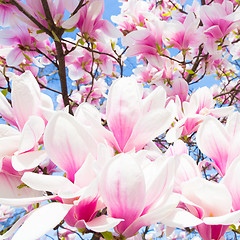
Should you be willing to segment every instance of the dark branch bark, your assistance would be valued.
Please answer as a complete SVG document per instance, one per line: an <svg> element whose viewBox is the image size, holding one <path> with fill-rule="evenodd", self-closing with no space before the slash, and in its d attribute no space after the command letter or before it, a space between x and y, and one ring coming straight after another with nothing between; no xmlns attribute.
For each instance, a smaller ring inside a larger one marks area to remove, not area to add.
<svg viewBox="0 0 240 240"><path fill-rule="evenodd" d="M203 49L203 45L202 43L199 47L199 52L195 62L194 62L193 66L191 70L194 72L196 71L201 61L200 57L202 53ZM189 74L187 77L186 82L189 83L191 82L194 75L195 74Z"/></svg>
<svg viewBox="0 0 240 240"><path fill-rule="evenodd" d="M63 97L64 106L69 106L69 113L72 114L73 114L72 109L70 105L68 94L67 83L66 72L65 57L61 41L62 34L64 33L64 30L56 26L53 20L49 6L47 0L41 0L44 11L51 31L54 32L58 39L54 38L57 54L58 66L57 65L60 81L61 85L62 99Z"/></svg>
<svg viewBox="0 0 240 240"><path fill-rule="evenodd" d="M86 4L83 4L84 0L81 0L76 8L73 12L72 15L75 15L80 9L81 8Z"/></svg>
<svg viewBox="0 0 240 240"><path fill-rule="evenodd" d="M49 25L50 25L52 30L55 30L55 25L51 14L47 0L41 0L42 4L46 17L46 19Z"/></svg>
<svg viewBox="0 0 240 240"><path fill-rule="evenodd" d="M56 48L57 52L58 60L58 67L60 80L61 86L62 95L63 99L64 105L65 106L69 105L69 113L72 114L73 114L71 107L69 103L68 93L66 77L66 72L65 59L61 42L59 42L55 41Z"/></svg>

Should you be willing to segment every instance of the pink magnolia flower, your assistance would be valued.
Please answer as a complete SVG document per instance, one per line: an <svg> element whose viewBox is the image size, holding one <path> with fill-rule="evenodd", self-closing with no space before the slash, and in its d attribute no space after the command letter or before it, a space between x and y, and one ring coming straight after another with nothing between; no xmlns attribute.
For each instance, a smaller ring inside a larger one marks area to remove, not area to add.
<svg viewBox="0 0 240 240"><path fill-rule="evenodd" d="M96 231L105 231L113 227L121 221L107 216L95 217L98 210L105 207L99 197L97 181L96 177L98 173L95 168L101 169L104 165L111 155L105 147L101 152L102 146L97 146L96 142L87 129L72 116L64 112L60 112L55 114L49 122L46 129L44 137L44 142L46 150L53 162L59 166L63 170L67 172L66 177L60 176L55 176L25 172L21 180L30 187L29 190L37 191L42 194L47 191L54 193L54 195L50 196L34 198L29 198L21 199L21 203L28 203L39 202L51 198L57 199L60 203L51 203L45 206L38 208L28 215L27 219L20 220L20 223L24 222L21 228L18 230L13 239L20 239L25 232L25 236L36 236L40 237L61 221L63 217L69 225L81 228L87 227ZM43 215L50 219L41 224L41 228L35 229L36 222L44 221ZM0 203L3 201L9 201L9 199L0 198ZM98 155L98 163L96 163L95 155ZM15 200L13 196L11 202ZM48 223L54 219L53 223ZM34 228L34 234L32 231Z"/></svg>
<svg viewBox="0 0 240 240"><path fill-rule="evenodd" d="M215 2L210 5L205 5L201 7L200 14L201 20L203 23L204 33L210 37L215 39L216 40L222 38L231 31L239 25L239 11L233 11L233 5L231 1L224 1L220 4L221 3L215 3Z"/></svg>
<svg viewBox="0 0 240 240"><path fill-rule="evenodd" d="M21 171L33 169L43 162L47 157L45 150L38 151L39 145L41 144L41 140L45 127L44 121L40 117L32 116L26 123L24 127L22 133L13 128L4 124L0 124L0 140L1 144L0 151L0 158L1 172L2 172L14 175L22 175Z"/></svg>
<svg viewBox="0 0 240 240"><path fill-rule="evenodd" d="M163 65L163 59L158 52L159 50L165 54L169 55L168 51L163 49L163 43L162 39L163 33L165 26L165 22L161 21L154 15L146 23L146 27L137 27L137 30L133 31L124 37L122 39L122 44L129 47L126 52L127 57L137 56L141 59L146 58L151 65L157 68L161 68Z"/></svg>
<svg viewBox="0 0 240 240"><path fill-rule="evenodd" d="M43 45L40 41L36 41L36 40L30 33L31 31L27 25L22 23L23 24L15 23L13 27L10 29L5 29L1 30L0 39L0 44L2 44L8 46L14 45L14 47L11 52L7 55L6 60L7 64L10 66L18 66L25 58L24 54L28 56L37 66L42 66L37 62L38 61L34 58L40 54L33 50L37 49L36 48L44 50Z"/></svg>
<svg viewBox="0 0 240 240"><path fill-rule="evenodd" d="M174 85L178 85L179 73L175 70L179 68L179 66L174 61L167 59L165 59L162 66L161 67L157 66L152 66L151 64L143 65L137 65L137 68L133 69L134 76L135 75L136 75L138 82L147 83L152 84L152 86L161 86L166 90L167 94L168 97L174 95L178 95L177 92L172 92L168 84L169 79L173 84Z"/></svg>
<svg viewBox="0 0 240 240"><path fill-rule="evenodd" d="M71 226L74 226L78 228L83 228L86 226L93 228L97 226L100 230L100 226L106 230L112 226L113 222L109 219L105 217L95 220L94 218L98 210L104 207L100 200L96 183L96 178L98 174L95 170L95 165L104 166L105 161L109 160L109 155L105 154L106 150L99 152L102 148L96 141L88 131L88 127L79 122L72 116L64 112L58 112L52 117L47 126L44 136L44 142L45 148L52 161L66 173L66 178L61 176L49 176L30 173L25 173L22 179L26 184L36 190L49 191L58 194L61 202L73 205L69 212L65 217L66 222Z"/></svg>
<svg viewBox="0 0 240 240"><path fill-rule="evenodd" d="M198 146L203 153L213 160L213 162L208 162L214 166L221 176L224 176L227 170L232 163L234 159L240 155L239 143L240 131L240 113L234 111L229 117L225 126L215 118L210 116L206 118L200 127L197 133L196 137Z"/></svg>
<svg viewBox="0 0 240 240"><path fill-rule="evenodd" d="M233 224L239 221L240 217L240 211L236 211L232 212L232 198L227 188L223 185L215 182L211 182L201 178L195 178L183 183L182 184L182 195L187 198L183 201L188 211L193 214L198 218L203 220L203 223L196 226L196 228L200 235L204 240L219 240L223 236L227 229L229 225Z"/></svg>
<svg viewBox="0 0 240 240"><path fill-rule="evenodd" d="M170 129L167 134L167 139L169 142L173 142L177 139L182 136L187 136L198 130L200 125L206 117L206 116L211 115L217 117L228 116L234 109L232 106L228 107L215 108L215 102L212 94L209 88L205 87L202 87L192 94L189 98L181 103L179 97L175 97L175 101L177 109L178 121L174 124L173 128ZM184 85L179 85L184 91Z"/></svg>
<svg viewBox="0 0 240 240"><path fill-rule="evenodd" d="M90 0L86 5L82 7L76 15L78 20L76 24L75 25L75 21L74 24L80 31L82 35L86 34L92 38L96 39L100 41L104 42L104 37L102 37L102 35L106 35L115 38L121 37L121 32L116 28L108 21L103 19L102 18L104 7L104 1L102 0ZM63 23L62 26L64 28L68 28L73 25L73 21L70 19ZM75 18L74 21L76 20Z"/></svg>
<svg viewBox="0 0 240 240"><path fill-rule="evenodd" d="M203 27L204 33L207 37L207 42L206 46L209 50L213 52L214 48L215 41L219 40L223 40L226 35L236 28L239 27L240 22L240 18L239 9L235 11L233 11L234 7L232 2L226 0L221 3L219 3L213 2L212 4L208 5L201 6L200 15L201 20L203 24Z"/></svg>
<svg viewBox="0 0 240 240"><path fill-rule="evenodd" d="M116 156L105 168L102 173L100 180L100 189L103 200L107 207L108 213L111 217L124 220L117 225L114 229L119 234L121 234L125 237L132 237L141 227L159 222L165 223L170 226L193 226L202 222L185 211L177 211L176 207L178 203L178 196L172 193L172 190L174 178L174 167L175 163L174 159L161 159L159 158L154 161L151 161L143 157L139 151L139 155L131 153L122 153Z"/></svg>
<svg viewBox="0 0 240 240"><path fill-rule="evenodd" d="M66 65L68 69L68 74L70 78L76 82L76 84L89 83L93 80L90 74L92 67L94 70L99 69L102 75L106 75L111 76L115 73L117 75L115 65L118 63L113 59L105 54L116 55L111 48L111 43L107 37L105 37L104 44L100 42L96 43L96 47L95 50L97 51L107 53L103 54L94 53L94 62L92 58L92 53L87 50L83 48L78 48L70 53L66 57ZM86 47L86 44L83 46Z"/></svg>
<svg viewBox="0 0 240 240"><path fill-rule="evenodd" d="M123 3L121 7L121 13L117 16L112 16L111 19L114 23L118 24L118 28L122 31L124 35L128 34L128 33L137 29L136 27L139 26L145 26L146 16L149 12L150 5L149 2L134 0L130 0L128 1Z"/></svg>
<svg viewBox="0 0 240 240"><path fill-rule="evenodd" d="M166 102L166 94L163 88L159 87L146 97L147 98L142 99L143 94L142 87L134 78L122 78L115 81L112 85L109 91L106 110L106 117L110 131L114 134L108 139L119 152L127 152L135 148L136 152L141 149L149 142L169 128L173 118L173 114L165 108Z"/></svg>
<svg viewBox="0 0 240 240"><path fill-rule="evenodd" d="M41 93L40 88L33 75L29 70L19 76L13 74L9 77L12 78L12 94L11 92L12 107L9 103L4 96L0 92L0 113L5 120L12 125L17 127L21 132L26 122L30 116L38 116L42 118L46 121L44 114L44 109L48 109L49 111L53 110L53 104L51 98L45 94Z"/></svg>
<svg viewBox="0 0 240 240"><path fill-rule="evenodd" d="M198 29L200 19L195 18L194 14L193 13L189 13L185 19L183 23L179 21L173 20L166 25L166 31L164 31L163 37L163 41L166 46L172 46L175 48L179 49L180 51L185 50L186 52L189 48L198 46L200 45L203 38L202 34L201 33Z"/></svg>

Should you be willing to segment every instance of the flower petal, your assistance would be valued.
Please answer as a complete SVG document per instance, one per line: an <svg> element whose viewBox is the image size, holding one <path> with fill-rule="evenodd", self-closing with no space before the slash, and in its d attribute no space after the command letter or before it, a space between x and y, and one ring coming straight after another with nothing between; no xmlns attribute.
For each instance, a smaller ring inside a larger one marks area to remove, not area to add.
<svg viewBox="0 0 240 240"><path fill-rule="evenodd" d="M51 159L55 164L63 170L67 172L67 176L73 183L75 173L77 172L84 162L88 154L91 153L95 158L97 150L96 140L88 133L87 128L82 125L75 120L74 117L64 112L57 112L49 122L47 126L45 131L44 138L45 148Z"/></svg>
<svg viewBox="0 0 240 240"><path fill-rule="evenodd" d="M40 89L33 74L29 71L25 72L19 76L15 75L12 75L12 104L15 116L20 129L22 129L29 118L31 115L40 116L39 106L41 106L40 95Z"/></svg>
<svg viewBox="0 0 240 240"><path fill-rule="evenodd" d="M103 171L100 182L101 195L108 209L110 216L115 218L124 219L125 221L120 223L116 228L119 233L122 233L134 220L138 218L142 211L143 210L145 194L145 185L143 173L140 167L135 160L130 154L119 154L109 163Z"/></svg>
<svg viewBox="0 0 240 240"><path fill-rule="evenodd" d="M40 139L44 132L45 126L44 120L41 118L37 116L31 116L27 121L24 126L22 130L22 135L20 144L19 149L19 153L22 153L30 150L34 148L36 144L38 144L39 139Z"/></svg>
<svg viewBox="0 0 240 240"><path fill-rule="evenodd" d="M120 223L121 221L125 221L123 219L119 219L110 217L106 215L102 215L102 216L95 218L92 221L85 223L86 227L96 232L104 232L114 227Z"/></svg>
<svg viewBox="0 0 240 240"><path fill-rule="evenodd" d="M230 142L229 136L224 128L224 126L216 119L214 117L208 116L200 126L196 136L198 146L201 151L215 162L215 163L221 171L220 175L221 174L223 175L225 174L228 156L229 140Z"/></svg>
<svg viewBox="0 0 240 240"><path fill-rule="evenodd" d="M66 178L61 176L44 175L35 173L27 172L25 172L21 180L30 187L37 190L42 191L49 191L54 193L58 193L61 191L66 193L67 192L70 194L79 190L73 183Z"/></svg>
<svg viewBox="0 0 240 240"><path fill-rule="evenodd" d="M46 159L47 159L48 156L45 150L40 150L42 151L35 151L23 153L18 155L14 155L12 158L12 165L15 170L20 171L28 170L33 169L36 167Z"/></svg>
<svg viewBox="0 0 240 240"><path fill-rule="evenodd" d="M46 205L45 205L35 210L34 212L30 213L28 217L20 228L13 237L12 240L31 240L40 238L42 236L53 228L65 217L68 212L72 207L72 205L68 205L59 203L51 203Z"/></svg>
<svg viewBox="0 0 240 240"><path fill-rule="evenodd" d="M142 94L140 93L138 85L135 79L127 78L122 78L115 81L112 85L109 91L107 106L106 112L108 125L110 129L113 133L118 143L120 149L116 149L119 151L123 150L128 140L132 133L134 126L139 118L141 114L142 109L141 108L141 102Z"/></svg>

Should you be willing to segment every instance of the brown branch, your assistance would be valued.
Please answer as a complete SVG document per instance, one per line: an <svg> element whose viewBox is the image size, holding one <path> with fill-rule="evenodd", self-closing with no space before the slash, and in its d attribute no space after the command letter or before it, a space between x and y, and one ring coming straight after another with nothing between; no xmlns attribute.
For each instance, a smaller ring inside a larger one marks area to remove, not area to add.
<svg viewBox="0 0 240 240"><path fill-rule="evenodd" d="M48 23L51 27L52 30L55 30L56 26L55 28L55 24L53 20L51 12L49 8L49 6L47 0L41 0L42 5L46 16L46 19Z"/></svg>
<svg viewBox="0 0 240 240"><path fill-rule="evenodd" d="M190 64L193 62L189 61L190 62L180 61L178 60L166 55L162 53L163 54L159 55L167 58L180 64L187 65L185 64Z"/></svg>
<svg viewBox="0 0 240 240"><path fill-rule="evenodd" d="M177 5L171 0L168 1L180 12L184 14L189 14L182 9L179 9Z"/></svg>
<svg viewBox="0 0 240 240"><path fill-rule="evenodd" d="M59 42L55 41L56 51L57 49L58 61L58 67L60 80L61 86L62 95L64 104L64 106L68 106L69 104L69 113L72 114L73 114L69 101L68 94L67 84L66 77L66 72L65 59L63 51L61 42Z"/></svg>
<svg viewBox="0 0 240 240"><path fill-rule="evenodd" d="M72 16L76 14L80 9L81 8L82 8L87 2L84 4L83 5L84 0L81 0L78 5L75 9L72 14Z"/></svg>
<svg viewBox="0 0 240 240"><path fill-rule="evenodd" d="M203 45L202 43L199 47L199 52L195 62L193 65L192 69L191 70L195 73L195 72L197 69L202 59L200 59L201 54L202 54L203 49ZM189 74L187 77L187 79L185 79L187 83L190 83L191 82L194 75L194 74Z"/></svg>
<svg viewBox="0 0 240 240"><path fill-rule="evenodd" d="M61 86L62 96L65 108L67 106L69 106L69 113L73 115L72 109L69 101L67 84L66 71L65 58L63 49L61 41L62 34L64 33L64 29L58 28L55 24L52 17L47 0L41 0L44 10L45 14L49 24L50 30L55 33L58 39L54 38L54 42L56 47L57 54L58 66L57 65L60 80Z"/></svg>

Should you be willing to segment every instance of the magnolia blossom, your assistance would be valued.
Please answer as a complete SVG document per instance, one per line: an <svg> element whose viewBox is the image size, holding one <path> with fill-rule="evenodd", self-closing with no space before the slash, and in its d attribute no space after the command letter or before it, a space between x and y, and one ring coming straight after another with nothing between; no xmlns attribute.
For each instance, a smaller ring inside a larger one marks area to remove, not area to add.
<svg viewBox="0 0 240 240"><path fill-rule="evenodd" d="M132 31L138 29L135 27L140 26L145 26L146 16L150 7L150 6L149 2L136 0L130 0L128 1L123 3L122 7L121 8L121 14L117 16L112 16L111 19L114 22L118 24L118 27L123 33L125 35Z"/></svg>
<svg viewBox="0 0 240 240"><path fill-rule="evenodd" d="M226 1L226 0L221 3L215 3L215 2L210 5L205 5L201 7L200 13L200 17L203 24L203 27L204 33L207 37L207 43L206 45L209 51L213 53L216 48L215 43L215 41L219 40L222 41L227 34L238 27L240 23L239 10L233 11L234 7L233 8L233 3L230 1Z"/></svg>
<svg viewBox="0 0 240 240"><path fill-rule="evenodd" d="M66 113L60 112L55 114L48 124L44 136L44 141L46 150L52 161L59 167L66 172L66 178L61 176L46 176L37 174L25 173L22 179L27 185L37 190L50 191L56 193L60 197L60 201L69 204L73 205L65 219L70 226L74 226L78 228L84 228L85 225L93 227L105 224L108 225L101 228L110 228L109 224L113 224L109 219L105 220L110 222L103 223L105 219L96 220L98 222L91 222L94 218L98 210L99 210L104 206L99 199L99 195L96 183L96 177L98 173L95 170L95 164L96 168L100 163L104 166L104 162L109 159L111 152L108 153L108 150L98 145L96 141L87 130L88 128ZM97 164L96 159L100 162Z"/></svg>
<svg viewBox="0 0 240 240"><path fill-rule="evenodd" d="M189 135L198 130L199 127L207 115L210 115L218 117L227 116L235 109L232 106L219 108L214 108L215 104L211 91L206 87L202 87L195 92L185 101L181 102L178 96L174 99L177 107L177 113L179 121L176 122L173 127L168 131L167 135L167 139L169 142L173 142L181 136L185 136ZM182 99L186 99L186 87L189 87L184 84L178 84L176 88L180 88L178 91Z"/></svg>
<svg viewBox="0 0 240 240"><path fill-rule="evenodd" d="M183 23L178 21L173 21L167 24L166 29L164 32L163 40L165 45L169 46L173 45L173 47L178 49L187 51L188 49L192 47L198 46L200 45L203 38L203 37L200 31L198 31L198 27L200 19L196 19L193 13L189 13Z"/></svg>
<svg viewBox="0 0 240 240"><path fill-rule="evenodd" d="M13 239L21 239L23 232L28 231L28 236L33 236L31 223L35 225L36 221L40 221L46 212L49 219L54 219L53 223L44 222L41 227L34 232L34 236L41 236L57 224L63 217L69 225L79 228L89 227L95 231L105 231L113 227L123 220L104 216L95 219L96 213L101 209L105 207L99 197L97 181L97 173L95 170L94 165L103 167L105 162L111 157L111 152L100 146L98 147L96 142L84 126L71 116L64 112L60 112L55 114L48 124L44 136L44 142L46 150L52 161L63 170L67 172L67 177L59 176L51 176L28 172L25 172L21 180L28 186L27 190L34 193L37 192L41 196L33 197L28 197L17 199L15 195L11 195L5 194L12 190L4 191L5 195L0 198L0 203L9 202L11 203L15 201L17 205L22 204L28 204L54 198L60 203L52 203L46 206L43 206L31 212L27 218L20 221L24 221L23 225L15 235ZM47 191L56 194L43 197L43 193ZM98 156L98 165L96 162L96 156ZM58 216L54 216L57 212ZM32 160L34 161L34 155ZM6 184L6 188L9 186Z"/></svg>
<svg viewBox="0 0 240 240"><path fill-rule="evenodd" d="M12 107L9 103L4 96L0 94L1 107L0 108L0 113L5 120L9 123L13 125L22 130L26 122L30 116L40 116L46 121L44 114L44 110L47 109L50 111L53 110L53 104L51 98L45 94L41 93L40 88L35 79L33 75L30 71L27 71L19 76L11 75L12 79Z"/></svg>
<svg viewBox="0 0 240 240"><path fill-rule="evenodd" d="M152 15L148 17L150 17L151 21L147 21L146 23L146 27L137 27L137 30L130 33L126 36L122 38L122 44L129 47L126 52L126 56L130 57L135 56L140 56L140 60L146 58L149 62L149 63L155 67L161 68L163 64L163 58L158 54L158 50L159 51L167 55L169 55L168 51L163 48L163 44L162 37L165 26L164 22L159 20L156 16Z"/></svg>
<svg viewBox="0 0 240 240"><path fill-rule="evenodd" d="M42 50L44 49L43 45L40 40L36 42L36 40L30 33L31 31L26 24L19 24L15 23L13 28L9 29L5 29L1 30L0 40L0 44L5 44L3 45L9 46L13 45L15 46L12 50L7 56L6 61L9 66L17 66L21 63L22 63L25 58L26 54L30 60L34 62L37 66L43 66L35 60L35 57L39 55L40 54L35 51L30 51L33 50L38 49Z"/></svg>
<svg viewBox="0 0 240 240"><path fill-rule="evenodd" d="M178 196L172 193L173 182L175 169L174 170L175 163L174 159L157 159L153 162L143 158L140 153L136 155L132 153L121 153L114 158L104 169L100 181L100 189L101 195L107 207L109 216L117 219L121 219L125 220L121 222L114 228L116 232L126 237L132 237L141 227L155 223L160 221L171 226L193 226L202 223L193 216L184 211L177 211L176 207L179 200Z"/></svg>
<svg viewBox="0 0 240 240"><path fill-rule="evenodd" d="M104 42L104 37L101 36L103 35L107 35L114 38L117 38L121 36L121 32L116 28L109 22L106 20L102 19L102 16L104 8L104 4L103 0L90 0L88 4L80 9L76 15L78 16L73 19L71 18L61 25L65 28L70 28L75 25L80 31L82 35L86 34L91 37L101 41Z"/></svg>
<svg viewBox="0 0 240 240"><path fill-rule="evenodd" d="M146 97L147 98L142 99L143 91L142 87L138 84L134 78L123 78L115 81L112 85L109 91L106 109L106 117L109 128L113 134L110 140L118 152L127 152L135 148L136 152L141 149L150 141L161 134L167 129L168 129L174 117L170 109L166 108L166 94L163 88L159 87Z"/></svg>
<svg viewBox="0 0 240 240"><path fill-rule="evenodd" d="M226 187L222 184L211 182L201 178L194 178L186 182L182 183L182 194L187 200L182 199L187 209L198 218L203 220L202 224L195 226L200 235L204 240L219 240L223 236L227 229L229 225L236 223L240 220L240 211L236 211L232 212L232 198L229 192Z"/></svg>
<svg viewBox="0 0 240 240"><path fill-rule="evenodd" d="M235 158L239 156L240 152L238 143L240 131L239 127L240 115L238 112L234 112L228 118L226 126L223 126L223 124L213 117L209 116L206 119L200 127L197 133L197 142L198 146L203 153L213 160L213 162L208 162L214 166L221 176L224 176L227 170Z"/></svg>

